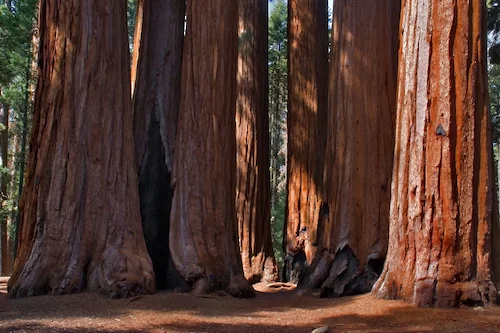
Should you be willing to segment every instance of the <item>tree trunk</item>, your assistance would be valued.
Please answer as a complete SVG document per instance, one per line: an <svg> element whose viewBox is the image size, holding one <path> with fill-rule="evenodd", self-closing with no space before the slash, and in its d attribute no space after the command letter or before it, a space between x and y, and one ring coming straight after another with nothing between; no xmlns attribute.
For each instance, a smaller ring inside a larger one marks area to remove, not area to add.
<svg viewBox="0 0 500 333"><path fill-rule="evenodd" d="M369 292L381 272L387 249L391 173L393 160L394 138L394 127L396 112L396 96L398 33L400 0L379 0L361 1L339 0L334 3L334 16L332 38L332 56L330 66L328 112L328 138L325 156L324 189L324 201L318 224L318 245L320 249L303 282L307 286L313 288L321 287L321 296L334 297Z"/></svg>
<svg viewBox="0 0 500 333"><path fill-rule="evenodd" d="M401 29L402 37L399 65L398 110L390 219L389 250L383 272L373 290L379 297L404 299L421 306L449 307L464 304L482 304L495 300L495 288L492 282L492 268L499 267L499 256L492 255L492 245L498 244L498 216L491 213L494 190L489 113L488 108L485 28L486 10L484 1L440 1L408 0L403 4Z"/></svg>
<svg viewBox="0 0 500 333"><path fill-rule="evenodd" d="M235 207L236 148L235 131L236 79L238 6L236 1L214 0L199 1L189 0L187 4L187 32L184 43L182 93L176 144L178 148L174 162L174 179L176 186L171 216L170 247L173 262L183 278L189 283L194 285L195 292L203 293L225 288L231 295L245 297L254 295L254 291L244 278L237 237L237 225Z"/></svg>
<svg viewBox="0 0 500 333"><path fill-rule="evenodd" d="M155 292L153 267L147 253L141 226L136 172L134 166L134 152L130 106L130 78L126 20L126 2L108 2L89 0L68 3L62 0L41 1L39 26L40 40L39 76L35 100L35 108L26 181L21 200L19 247L13 275L9 282L11 298L49 293L72 293L87 289L115 297Z"/></svg>
<svg viewBox="0 0 500 333"><path fill-rule="evenodd" d="M261 281L270 282L277 280L277 268L274 256L271 236L270 213L269 137L267 52L268 0L239 0L239 45L237 79L236 130L237 156L236 191L236 208L241 255L245 277L250 283L256 283Z"/></svg>
<svg viewBox="0 0 500 333"><path fill-rule="evenodd" d="M160 0L143 0L138 3L134 57L132 72L136 72L135 92L133 101L135 150L136 162L139 178L139 190L143 228L147 247L153 263L158 288L176 287L178 283L174 269L171 264L169 249L169 222L173 193L171 177L177 120L180 102L183 32L184 28L185 0L164 1Z"/></svg>
<svg viewBox="0 0 500 333"><path fill-rule="evenodd" d="M317 228L322 197L321 188L323 169L323 159L325 147L327 105L328 65L328 1L308 0L288 0L289 66L288 85L289 89L288 110L288 163L287 190L288 196L286 212L286 250L287 258L285 272L287 280L298 283L304 270L312 261L316 252Z"/></svg>

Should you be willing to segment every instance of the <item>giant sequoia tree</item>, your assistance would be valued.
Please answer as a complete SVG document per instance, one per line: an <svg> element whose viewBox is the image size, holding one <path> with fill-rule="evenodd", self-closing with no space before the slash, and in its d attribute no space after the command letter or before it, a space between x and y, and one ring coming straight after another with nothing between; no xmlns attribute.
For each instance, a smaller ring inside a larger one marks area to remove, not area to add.
<svg viewBox="0 0 500 333"><path fill-rule="evenodd" d="M170 257L169 252L169 220L173 190L171 183L176 128L180 101L183 32L184 28L185 0L166 1L160 0L139 0L137 8L137 16L135 28L134 51L132 70L135 79L133 103L134 123L135 153L139 179L139 189L142 220L147 247L152 260L156 276L158 289L175 285L175 280L166 277L175 277L171 273L175 273L173 267L169 270Z"/></svg>
<svg viewBox="0 0 500 333"><path fill-rule="evenodd" d="M390 217L389 251L382 276L374 287L375 293L381 297L406 299L420 306L456 306L462 304L486 303L495 299L494 277L498 283L499 255L498 215L492 208L494 190L487 88L485 14L485 1L406 0L402 13L397 126Z"/></svg>
<svg viewBox="0 0 500 333"><path fill-rule="evenodd" d="M288 196L286 212L286 224L285 247L287 254L285 273L286 279L297 283L304 265L311 264L316 252L317 228L321 203L321 191L326 129L328 63L328 18L327 1L323 0L288 0L289 65L288 86L289 91L288 106L288 153L287 188Z"/></svg>
<svg viewBox="0 0 500 333"><path fill-rule="evenodd" d="M334 4L334 13L332 43L332 56L330 66L328 112L328 137L325 155L324 202L319 219L317 243L321 250L302 281L311 288L322 287L322 296L336 296L368 292L380 273L387 249L390 190L394 140L394 126L396 111L396 91L398 31L400 0L377 0L363 1L337 0Z"/></svg>
<svg viewBox="0 0 500 333"><path fill-rule="evenodd" d="M267 36L268 4L267 0L239 0L239 33L240 39L238 56L236 118L237 162L236 187L236 207L241 255L245 277L251 284L261 281L271 282L277 280L277 268L273 252L273 246L271 237L270 210L269 139L269 135L267 63Z"/></svg>
<svg viewBox="0 0 500 333"><path fill-rule="evenodd" d="M130 78L126 20L126 2L89 0L70 2L63 0L40 1L39 31L40 37L39 80L36 92L34 117L26 182L21 202L21 218L19 246L13 275L9 282L10 296L18 297L48 293L73 293L86 288L116 297L155 292L153 268L147 253L141 226L132 137L132 114L130 110Z"/></svg>
<svg viewBox="0 0 500 333"><path fill-rule="evenodd" d="M181 103L176 144L177 149L174 164L175 193L171 215L170 236L170 248L173 261L181 276L194 287L195 292L202 293L225 288L232 296L252 296L255 292L244 278L241 259L238 246L235 204L236 152L235 114L236 98L236 68L238 41L238 6L236 1L212 0L188 0L187 5L187 29L184 44Z"/></svg>

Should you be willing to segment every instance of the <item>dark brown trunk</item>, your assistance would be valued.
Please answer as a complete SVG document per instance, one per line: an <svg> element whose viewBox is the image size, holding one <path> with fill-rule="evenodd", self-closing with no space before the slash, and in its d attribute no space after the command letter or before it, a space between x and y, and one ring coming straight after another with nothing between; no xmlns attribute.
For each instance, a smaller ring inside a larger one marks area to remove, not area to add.
<svg viewBox="0 0 500 333"><path fill-rule="evenodd" d="M274 257L271 235L270 214L269 138L267 48L268 4L267 0L239 0L239 45L237 79L236 130L237 167L236 182L236 210L238 223L239 241L245 278L251 283L276 281L278 277L276 263Z"/></svg>
<svg viewBox="0 0 500 333"><path fill-rule="evenodd" d="M139 190L143 228L147 247L153 263L158 289L177 287L179 283L171 263L169 248L169 222L173 193L171 182L176 128L180 101L183 33L184 29L185 0L166 1L160 0L143 0L138 2L134 58L132 72L136 73L135 78L133 103L135 150L136 162L139 179Z"/></svg>
<svg viewBox="0 0 500 333"><path fill-rule="evenodd" d="M390 219L389 250L384 270L373 290L379 297L404 299L421 306L453 307L462 304L482 304L495 300L495 288L492 282L492 268L498 268L499 258L492 245L498 244L498 217L492 207L494 187L487 91L485 2L461 0L431 1L405 0L402 12L398 97L398 110Z"/></svg>
<svg viewBox="0 0 500 333"><path fill-rule="evenodd" d="M325 155L324 190L324 200L318 227L318 245L320 250L303 283L312 288L321 287L321 295L326 297L348 295L369 292L381 272L387 249L391 174L393 160L394 138L394 127L396 112L396 92L398 36L400 0L377 0L363 1L337 0L334 4L334 13L332 39L332 56L330 66L328 112L328 137Z"/></svg>
<svg viewBox="0 0 500 333"><path fill-rule="evenodd" d="M322 198L321 193L326 130L328 69L328 1L314 0L289 0L288 5L289 60L288 91L288 139L287 192L288 196L286 212L286 269L287 280L298 283L308 265L311 264L316 252L317 229Z"/></svg>
<svg viewBox="0 0 500 333"><path fill-rule="evenodd" d="M174 164L175 193L171 215L170 248L174 264L184 279L194 285L195 292L202 293L224 288L233 296L247 297L254 295L253 289L244 278L238 244L235 205L236 149L235 116L236 94L236 68L238 41L238 7L236 1L214 0L199 1L189 0L187 4L187 32L184 43L182 93L176 144L177 149Z"/></svg>
<svg viewBox="0 0 500 333"><path fill-rule="evenodd" d="M39 72L27 175L20 206L19 247L13 275L9 282L10 297L19 297L50 293L72 293L86 289L117 297L155 292L155 284L151 261L147 253L141 226L136 172L134 166L134 152L130 106L130 78L126 20L126 2L87 0L69 3L63 0L41 1L39 27L40 45Z"/></svg>

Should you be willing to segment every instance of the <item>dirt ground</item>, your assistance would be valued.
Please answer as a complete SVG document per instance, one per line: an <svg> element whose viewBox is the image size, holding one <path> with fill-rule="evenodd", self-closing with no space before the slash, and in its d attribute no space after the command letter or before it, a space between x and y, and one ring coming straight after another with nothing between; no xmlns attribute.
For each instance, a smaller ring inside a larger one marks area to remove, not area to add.
<svg viewBox="0 0 500 333"><path fill-rule="evenodd" d="M231 332L242 333L255 332L259 333L276 332L310 332L314 329L327 325L331 332L391 333L402 332L500 332L500 306L473 309L469 308L445 310L441 309L419 309L403 302L379 300L367 295L337 299L321 299L311 296L301 296L295 291L271 293L259 293L256 298L248 300L237 299L227 296L212 296L208 298L197 297L191 294L164 292L134 300L110 300L94 294L87 293L65 296L45 296L10 301L5 294L5 279L0 284L0 332L174 332Z"/></svg>

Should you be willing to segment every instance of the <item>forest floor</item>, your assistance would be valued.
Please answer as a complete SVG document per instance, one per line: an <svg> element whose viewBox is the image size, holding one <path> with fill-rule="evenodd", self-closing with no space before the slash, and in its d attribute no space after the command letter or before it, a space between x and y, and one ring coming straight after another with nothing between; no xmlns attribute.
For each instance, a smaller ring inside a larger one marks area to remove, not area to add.
<svg viewBox="0 0 500 333"><path fill-rule="evenodd" d="M484 308L442 309L420 309L399 301L384 301L365 295L335 299L321 299L308 295L301 295L293 291L273 293L259 293L255 299L237 299L227 296L197 297L193 295L170 292L163 292L130 301L130 299L110 300L94 294L86 293L64 296L44 296L15 300L8 299L5 293L5 279L0 284L0 332L97 332L101 333L108 332L228 332L244 333L253 332L262 333L309 332L318 327L329 326L331 332L389 333L404 332L500 332L500 306L492 306Z"/></svg>

